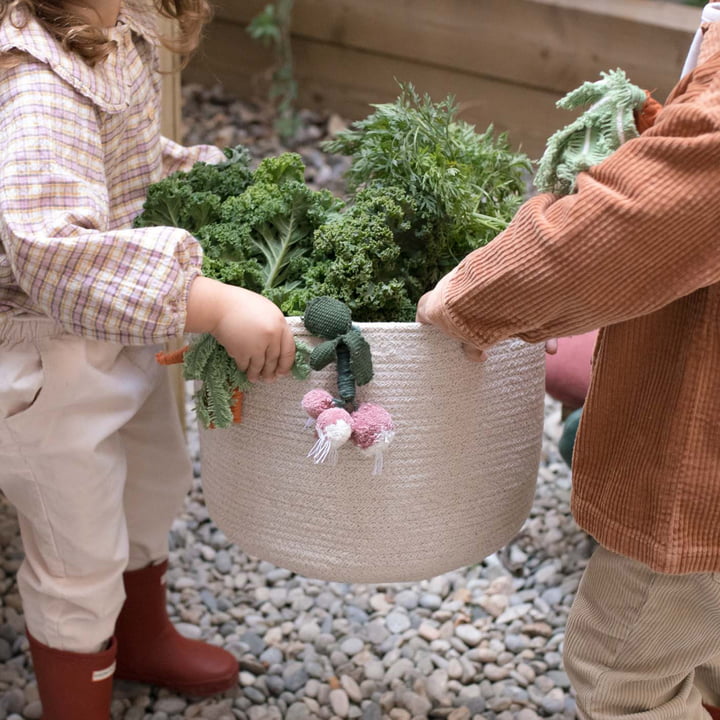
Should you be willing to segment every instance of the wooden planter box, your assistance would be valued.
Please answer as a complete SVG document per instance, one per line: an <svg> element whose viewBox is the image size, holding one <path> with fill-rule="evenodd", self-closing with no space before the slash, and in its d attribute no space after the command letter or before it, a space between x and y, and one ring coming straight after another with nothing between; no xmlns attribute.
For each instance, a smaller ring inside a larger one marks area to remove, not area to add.
<svg viewBox="0 0 720 720"><path fill-rule="evenodd" d="M541 154L547 137L571 118L554 106L558 98L584 81L597 79L600 71L622 67L634 82L653 91L662 102L677 80L700 15L700 9L657 0L361 0L296 0L293 23L294 54L301 106L334 111L354 120L368 115L370 103L392 101L397 95L396 79L411 82L438 101L452 93L461 107L461 116L484 130L490 123L509 134L512 143L535 158ZM244 27L268 0L216 0L216 15L199 52L185 72L186 82L219 83L229 92L243 98L265 98L272 54L247 35Z"/></svg>

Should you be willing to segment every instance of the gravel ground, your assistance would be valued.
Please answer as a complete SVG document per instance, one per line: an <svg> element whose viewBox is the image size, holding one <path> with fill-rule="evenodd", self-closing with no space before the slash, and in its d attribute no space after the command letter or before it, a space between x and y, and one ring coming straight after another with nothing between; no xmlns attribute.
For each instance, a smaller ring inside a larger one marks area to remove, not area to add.
<svg viewBox="0 0 720 720"><path fill-rule="evenodd" d="M212 720L288 720L344 718L411 720L418 718L529 720L540 717L567 720L575 717L574 702L561 657L566 618L593 543L575 524L569 512L570 473L556 450L561 429L559 405L547 397L543 450L534 507L520 534L506 548L477 565L410 585L351 585L310 580L245 555L214 526L203 504L197 431L188 403L188 446L195 461L196 479L182 514L172 527L170 540L169 607L183 634L223 646L239 658L242 670L238 688L224 697L198 702L140 685L117 682L112 711L113 720L180 720L191 717ZM15 578L23 554L13 509L0 498L0 720L31 720L41 716ZM258 157L281 150L262 111L224 96L220 90L185 87L186 143L209 142L224 146L249 144ZM342 118L307 113L295 148L305 157L311 183L342 192L343 162L322 156L316 143L343 126Z"/></svg>

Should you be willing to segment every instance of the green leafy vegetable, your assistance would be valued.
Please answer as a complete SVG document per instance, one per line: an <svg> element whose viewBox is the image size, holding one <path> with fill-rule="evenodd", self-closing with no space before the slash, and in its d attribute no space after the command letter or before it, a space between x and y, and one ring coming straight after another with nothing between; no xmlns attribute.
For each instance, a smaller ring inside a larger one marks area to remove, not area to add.
<svg viewBox="0 0 720 720"><path fill-rule="evenodd" d="M221 164L196 163L189 172L177 172L150 186L141 214L135 220L134 227L163 226L171 226L183 228L193 233L218 219L221 203L226 199L242 192L251 183L250 156L245 148L239 147L225 150L227 160Z"/></svg>
<svg viewBox="0 0 720 720"><path fill-rule="evenodd" d="M409 277L404 266L407 260L400 242L410 233L411 219L415 213L415 207L409 195L399 188L383 188L374 186L359 191L353 203L316 231L311 265L307 272L304 292L298 294L293 309L303 308L312 297L331 296L347 304L355 320L361 322L390 320L412 321L415 315L415 302L411 296L420 294L415 278Z"/></svg>
<svg viewBox="0 0 720 720"><path fill-rule="evenodd" d="M364 187L398 188L408 195L415 209L408 228L403 230L403 253L410 262L407 271L414 284L426 291L472 250L487 243L506 227L522 200L530 164L526 156L512 151L505 135L495 136L492 126L483 133L477 133L472 125L457 119L457 109L451 97L434 104L428 95L420 96L411 84L401 84L401 94L394 103L374 105L375 112L323 145L325 151L350 156L351 164L347 176L351 191ZM410 294L417 301L417 293Z"/></svg>

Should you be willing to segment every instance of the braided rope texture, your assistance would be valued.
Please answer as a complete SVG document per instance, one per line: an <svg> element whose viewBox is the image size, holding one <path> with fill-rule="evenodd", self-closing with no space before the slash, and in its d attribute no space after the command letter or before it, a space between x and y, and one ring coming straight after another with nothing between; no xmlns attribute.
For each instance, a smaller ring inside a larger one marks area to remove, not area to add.
<svg viewBox="0 0 720 720"><path fill-rule="evenodd" d="M459 344L432 328L413 323L358 323L372 350L376 376L371 383L358 389L358 400L381 404L394 416L396 436L387 452L382 475L372 476L373 462L350 443L340 448L338 462L333 466L315 464L306 456L315 439L314 432L304 428L306 417L300 402L307 390L320 387L336 393L334 364L301 382L287 377L269 385L258 384L246 394L243 423L227 429L201 430L202 485L210 516L220 529L245 552L308 577L332 581L374 583L414 581L479 562L511 540L527 518L533 502L542 438L544 403L544 348L511 339L489 350L486 362L477 364L463 357ZM308 335L299 318L289 318L294 333L311 346L318 341Z"/></svg>

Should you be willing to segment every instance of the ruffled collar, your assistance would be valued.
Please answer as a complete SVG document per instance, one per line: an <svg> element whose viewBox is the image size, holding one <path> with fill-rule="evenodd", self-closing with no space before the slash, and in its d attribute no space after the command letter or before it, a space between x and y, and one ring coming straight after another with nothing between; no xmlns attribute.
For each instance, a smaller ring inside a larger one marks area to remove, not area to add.
<svg viewBox="0 0 720 720"><path fill-rule="evenodd" d="M18 28L8 17L0 26L0 51L18 50L27 54L51 67L54 72L66 82L105 111L111 113L126 109L130 102L125 74L126 63L124 59L127 51L125 36L129 33L134 33L153 45L158 44L158 35L152 13L150 0L123 0L116 26L108 30L108 37L117 42L117 50L102 62L93 67L86 64L79 56L65 51L58 40L44 30L34 17L29 18L25 24Z"/></svg>

